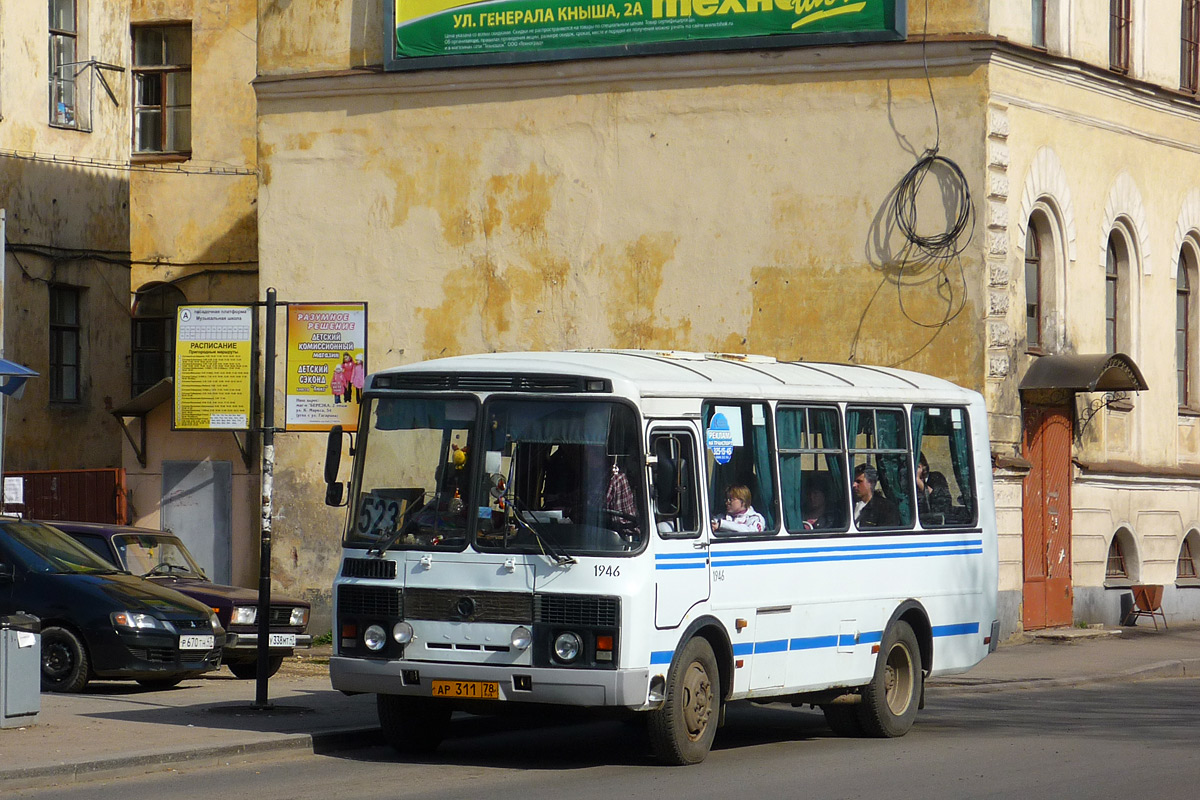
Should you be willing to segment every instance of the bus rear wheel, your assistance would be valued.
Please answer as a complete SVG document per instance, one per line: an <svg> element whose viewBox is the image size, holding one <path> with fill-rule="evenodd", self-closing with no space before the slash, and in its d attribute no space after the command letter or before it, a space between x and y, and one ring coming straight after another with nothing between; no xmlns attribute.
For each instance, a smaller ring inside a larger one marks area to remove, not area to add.
<svg viewBox="0 0 1200 800"><path fill-rule="evenodd" d="M384 739L400 754L428 754L435 751L447 734L453 707L447 702L441 702L428 698L378 694L377 699L377 712Z"/></svg>
<svg viewBox="0 0 1200 800"><path fill-rule="evenodd" d="M920 702L923 674L919 646L913 630L906 622L896 621L884 635L872 681L862 690L862 703L857 706L859 719L866 735L879 738L903 737L913 725Z"/></svg>
<svg viewBox="0 0 1200 800"><path fill-rule="evenodd" d="M719 675L716 659L711 646L705 639L696 636L686 644L676 660L668 677L667 694L663 706L650 713L647 726L652 751L660 762L671 765L685 765L698 763L704 760L711 748L720 716L721 700Z"/></svg>

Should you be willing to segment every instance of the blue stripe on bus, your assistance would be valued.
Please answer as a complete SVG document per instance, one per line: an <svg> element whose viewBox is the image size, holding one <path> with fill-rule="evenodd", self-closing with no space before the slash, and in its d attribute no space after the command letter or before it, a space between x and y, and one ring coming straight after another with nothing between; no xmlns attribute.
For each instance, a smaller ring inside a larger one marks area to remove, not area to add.
<svg viewBox="0 0 1200 800"><path fill-rule="evenodd" d="M937 626L932 627L932 636L937 637L955 636L979 633L980 629L979 623L961 623L956 624Z"/></svg>
<svg viewBox="0 0 1200 800"><path fill-rule="evenodd" d="M663 564L656 564L656 570L678 570L703 569L707 567L706 563L702 563Z"/></svg>
<svg viewBox="0 0 1200 800"><path fill-rule="evenodd" d="M692 553L671 553L655 554L655 560L669 560L692 559L702 559L708 556L706 552L696 552Z"/></svg>
<svg viewBox="0 0 1200 800"><path fill-rule="evenodd" d="M915 549L929 549L949 547L982 546L982 539L969 539L940 542L921 541L923 542L864 544L854 545L838 545L823 547L792 547L755 550L733 550L730 555L742 557L743 556L801 554L828 552L846 552Z"/></svg>
<svg viewBox="0 0 1200 800"><path fill-rule="evenodd" d="M857 634L841 634L755 642L746 642L733 644L732 653L735 657L791 651L830 649L842 646L866 645L880 643L883 635L883 631L868 631ZM973 634L977 634L980 629L980 623L958 623L931 627L932 636L936 638ZM673 657L673 651L653 651L650 660L650 664L669 664Z"/></svg>
<svg viewBox="0 0 1200 800"><path fill-rule="evenodd" d="M819 556L799 556L768 558L735 558L731 557L713 558L712 567L766 565L792 563L806 563L877 560L904 558L914 558L982 554L984 549L978 548L935 550L923 552L859 553Z"/></svg>

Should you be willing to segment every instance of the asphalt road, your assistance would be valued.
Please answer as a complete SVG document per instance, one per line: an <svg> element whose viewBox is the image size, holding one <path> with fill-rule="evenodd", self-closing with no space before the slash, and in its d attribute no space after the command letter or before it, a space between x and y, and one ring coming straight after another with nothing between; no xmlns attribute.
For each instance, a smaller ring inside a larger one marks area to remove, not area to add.
<svg viewBox="0 0 1200 800"><path fill-rule="evenodd" d="M199 767L119 780L14 791L9 797L101 800L222 798L354 800L358 798L485 798L489 800L673 798L769 799L778 798L1022 798L1194 798L1200 790L1200 679L1183 679L1061 689L1013 690L982 694L931 693L913 731L897 740L839 739L829 732L818 710L735 704L710 756L701 766L660 768L644 754L644 741L636 727L616 720L543 718L536 720L467 718L454 722L454 732L435 757L422 763L405 762L384 747Z"/></svg>

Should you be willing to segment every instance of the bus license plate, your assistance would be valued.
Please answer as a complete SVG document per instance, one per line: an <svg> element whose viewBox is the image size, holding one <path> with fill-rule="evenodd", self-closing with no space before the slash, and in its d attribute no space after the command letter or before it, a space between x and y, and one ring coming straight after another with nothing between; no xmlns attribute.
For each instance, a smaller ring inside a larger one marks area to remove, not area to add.
<svg viewBox="0 0 1200 800"><path fill-rule="evenodd" d="M279 634L273 633L269 635L269 647L296 647L296 634Z"/></svg>
<svg viewBox="0 0 1200 800"><path fill-rule="evenodd" d="M181 635L179 641L179 650L209 650L214 647L215 639L213 635Z"/></svg>
<svg viewBox="0 0 1200 800"><path fill-rule="evenodd" d="M433 680L432 685L432 696L439 697L477 699L500 699L499 686L498 682L439 680Z"/></svg>

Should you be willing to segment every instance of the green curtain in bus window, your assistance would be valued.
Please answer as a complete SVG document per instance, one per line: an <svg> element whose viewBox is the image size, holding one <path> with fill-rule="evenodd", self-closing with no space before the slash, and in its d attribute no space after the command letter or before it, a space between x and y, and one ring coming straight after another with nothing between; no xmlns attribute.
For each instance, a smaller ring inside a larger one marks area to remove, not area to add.
<svg viewBox="0 0 1200 800"><path fill-rule="evenodd" d="M758 493L754 508L764 516L766 530L776 529L777 521L774 516L775 502L773 481L772 456L766 421L767 408L759 406L761 413L761 424L751 424L751 431L755 451L756 471L758 486Z"/></svg>
<svg viewBox="0 0 1200 800"><path fill-rule="evenodd" d="M845 524L844 514L847 490L845 471L840 453L826 455L826 464L830 478L829 494L826 499L827 507L832 510L836 509L839 525ZM835 409L822 409L812 411L812 421L814 429L821 437L821 448L842 450L843 445L839 429L839 415Z"/></svg>
<svg viewBox="0 0 1200 800"><path fill-rule="evenodd" d="M781 494L785 524L789 531L799 531L804 529L802 504L804 496L802 482L802 458L799 454L785 455L781 453L780 464ZM778 429L777 433L780 450L792 450L802 447L804 430L804 411L799 409L781 409L777 416Z"/></svg>
<svg viewBox="0 0 1200 800"><path fill-rule="evenodd" d="M421 400L413 399L393 400L384 399L378 401L376 408L376 429L389 431L427 429L444 429L448 427L461 427L462 423L473 422L475 414L474 405L468 401Z"/></svg>
<svg viewBox="0 0 1200 800"><path fill-rule="evenodd" d="M898 508L902 525L906 526L911 524L913 507L908 472L908 454L877 454L876 465L884 493ZM904 418L902 413L888 410L877 410L876 415L876 423L878 427L876 445L879 449L899 449L905 447Z"/></svg>
<svg viewBox="0 0 1200 800"><path fill-rule="evenodd" d="M919 461L919 456L922 452L921 447L927 414L927 410L923 407L913 406L911 412L911 419L913 443L913 447L912 451Z"/></svg>
<svg viewBox="0 0 1200 800"><path fill-rule="evenodd" d="M975 520L976 504L973 487L971 463L971 450L964 410L951 409L952 420L956 422L952 429L950 437L950 453L952 465L961 493L962 502L970 518L961 521L972 524Z"/></svg>

